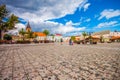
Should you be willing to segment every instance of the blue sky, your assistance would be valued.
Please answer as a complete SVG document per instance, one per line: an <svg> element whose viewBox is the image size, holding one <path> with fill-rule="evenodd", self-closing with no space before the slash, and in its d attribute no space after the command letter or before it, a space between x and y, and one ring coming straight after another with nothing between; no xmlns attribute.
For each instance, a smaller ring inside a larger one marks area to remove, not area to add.
<svg viewBox="0 0 120 80"><path fill-rule="evenodd" d="M113 31L116 30L120 31L120 0L58 0L39 0L33 1L29 0L23 1L25 0L14 0L11 2L12 1L3 0L5 1L0 0L1 5L2 4L6 4L8 9L13 13L18 16L20 17L20 21L26 25L26 21L30 21L29 22L34 32L35 31L44 31L42 30L47 29L52 33L60 33L64 35L80 35L82 31L91 32L95 32L105 30L109 30Z"/></svg>
<svg viewBox="0 0 120 80"><path fill-rule="evenodd" d="M80 21L80 25L74 26L77 27L86 26L86 29L84 31L90 32L94 32L104 30L109 30L113 31L116 30L120 31L120 0L89 0L87 4L89 3L90 4L87 9L88 10L84 10L84 8L80 9L78 7L74 14L69 14L63 17L57 19L53 19L50 21L58 22L64 24L66 24L66 22L71 21L74 23L79 23ZM110 16L107 20L106 16L108 15L105 16L100 18L100 14L105 11L106 9L106 13L109 12L110 12L110 14L107 14L110 15L111 14L111 18ZM103 22L103 26L99 28L99 26L98 28L99 24L102 24ZM115 11L119 10L118 13L119 14L115 13L114 14ZM110 22L111 24L110 26L109 24ZM104 24L105 22L106 24L106 25ZM114 13L113 15L112 13L113 13ZM108 26L107 25L108 22ZM117 14L117 17L116 15ZM115 25L112 25L113 24Z"/></svg>

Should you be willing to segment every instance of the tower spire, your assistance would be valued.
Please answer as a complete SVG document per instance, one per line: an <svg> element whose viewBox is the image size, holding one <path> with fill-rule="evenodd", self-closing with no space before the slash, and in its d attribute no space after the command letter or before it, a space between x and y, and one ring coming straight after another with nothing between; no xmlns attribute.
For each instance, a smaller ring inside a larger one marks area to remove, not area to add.
<svg viewBox="0 0 120 80"><path fill-rule="evenodd" d="M29 31L31 32L31 28L29 22L28 23L26 28L26 32L30 32Z"/></svg>
<svg viewBox="0 0 120 80"><path fill-rule="evenodd" d="M31 28L29 22L28 23L26 28Z"/></svg>

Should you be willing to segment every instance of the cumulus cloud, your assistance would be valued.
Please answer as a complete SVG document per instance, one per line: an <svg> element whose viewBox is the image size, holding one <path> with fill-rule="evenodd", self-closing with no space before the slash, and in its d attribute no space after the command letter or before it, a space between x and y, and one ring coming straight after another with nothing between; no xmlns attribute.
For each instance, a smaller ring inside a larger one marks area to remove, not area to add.
<svg viewBox="0 0 120 80"><path fill-rule="evenodd" d="M106 22L98 24L95 28L101 28L108 27L112 27L118 25L118 22L116 21L112 21L110 22Z"/></svg>
<svg viewBox="0 0 120 80"><path fill-rule="evenodd" d="M46 20L55 18L59 18L64 16L68 14L73 14L74 12L77 8L81 4L85 1L87 0L69 0L71 1L67 0L58 0L60 1L56 0L35 0L33 1L29 0L23 1L25 0L13 0L12 2L10 1L5 1L7 0L3 1L7 4L8 4L8 8L10 8L13 12L14 13L19 16L21 16L21 17L35 22L36 21L38 22L40 20Z"/></svg>
<svg viewBox="0 0 120 80"><path fill-rule="evenodd" d="M87 3L83 6L84 10L85 12L91 4L89 3Z"/></svg>
<svg viewBox="0 0 120 80"><path fill-rule="evenodd" d="M18 16L28 21L29 21L29 22L31 26L34 31L41 31L45 29L47 29L51 31L53 33L57 32L61 33L65 33L74 31L78 31L83 29L85 28L79 28L73 27L79 25L81 24L79 23L73 23L75 24L68 22L64 25L59 23L49 21L47 20L54 19L64 17L65 15L72 14L75 12L78 7L83 7L83 3L84 4L89 0L13 0L11 1L7 0L3 0L2 3L6 4L8 9L13 13ZM85 7L86 8L88 8L89 5Z"/></svg>
<svg viewBox="0 0 120 80"><path fill-rule="evenodd" d="M84 21L87 22L91 21L91 19L89 18Z"/></svg>
<svg viewBox="0 0 120 80"><path fill-rule="evenodd" d="M75 24L71 21L68 22L64 25L61 24L56 30L56 32L63 33L64 34L70 32L74 32L74 31L78 32L84 30L85 30L86 27L79 27L77 28L72 25Z"/></svg>
<svg viewBox="0 0 120 80"><path fill-rule="evenodd" d="M72 32L65 34L65 36L79 36L83 33L81 32Z"/></svg>
<svg viewBox="0 0 120 80"><path fill-rule="evenodd" d="M23 28L24 30L26 27L24 24L18 23L15 25L15 29L7 31L9 32L7 33L14 35L18 35L20 30Z"/></svg>
<svg viewBox="0 0 120 80"><path fill-rule="evenodd" d="M115 17L120 16L120 10L109 9L105 9L107 10L102 11L99 18L97 19L99 20L105 17L107 19L109 19Z"/></svg>
<svg viewBox="0 0 120 80"><path fill-rule="evenodd" d="M59 33L64 34L76 31L77 32L84 30L85 30L86 27L75 27L73 26L80 24L78 23L73 23L72 21L68 21L66 24L56 23L58 22L45 21L47 22L42 22L40 23L40 27L33 27L37 30L35 31L39 30L44 31L42 30L47 29L52 33Z"/></svg>

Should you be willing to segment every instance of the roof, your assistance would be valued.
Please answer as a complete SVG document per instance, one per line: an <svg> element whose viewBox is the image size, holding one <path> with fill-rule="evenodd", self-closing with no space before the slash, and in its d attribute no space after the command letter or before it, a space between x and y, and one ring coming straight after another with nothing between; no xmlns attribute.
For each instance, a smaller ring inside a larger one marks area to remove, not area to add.
<svg viewBox="0 0 120 80"><path fill-rule="evenodd" d="M34 35L41 36L45 36L47 35L42 32L34 32Z"/></svg>
<svg viewBox="0 0 120 80"><path fill-rule="evenodd" d="M96 35L101 35L110 34L110 31L109 30L105 30L105 31L96 32L92 34L93 36Z"/></svg>
<svg viewBox="0 0 120 80"><path fill-rule="evenodd" d="M55 36L62 36L62 34L55 34Z"/></svg>
<svg viewBox="0 0 120 80"><path fill-rule="evenodd" d="M93 36L91 37L94 39L99 39L99 37Z"/></svg>
<svg viewBox="0 0 120 80"><path fill-rule="evenodd" d="M92 39L101 39L99 37L95 36L91 36ZM89 39L91 37L89 36L85 39Z"/></svg>
<svg viewBox="0 0 120 80"><path fill-rule="evenodd" d="M111 39L112 40L120 39L120 36L112 36Z"/></svg>
<svg viewBox="0 0 120 80"><path fill-rule="evenodd" d="M80 38L80 36L75 36L75 38Z"/></svg>
<svg viewBox="0 0 120 80"><path fill-rule="evenodd" d="M29 28L31 28L29 22L28 23L26 29Z"/></svg>

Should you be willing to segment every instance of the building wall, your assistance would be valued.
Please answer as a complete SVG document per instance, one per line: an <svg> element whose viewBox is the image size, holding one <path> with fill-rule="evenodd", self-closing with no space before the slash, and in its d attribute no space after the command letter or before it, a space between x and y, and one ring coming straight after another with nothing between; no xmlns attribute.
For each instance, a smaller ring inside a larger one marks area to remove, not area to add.
<svg viewBox="0 0 120 80"><path fill-rule="evenodd" d="M54 41L55 41L55 40L54 36L47 36L47 40Z"/></svg>
<svg viewBox="0 0 120 80"><path fill-rule="evenodd" d="M101 34L103 33L99 34L101 33L94 35L95 36L100 38L102 36L104 41L107 42L111 40L109 39L113 36L120 36L120 32L109 32L111 33Z"/></svg>
<svg viewBox="0 0 120 80"><path fill-rule="evenodd" d="M54 36L54 38L56 42L60 42L61 38L64 38L61 36Z"/></svg>
<svg viewBox="0 0 120 80"><path fill-rule="evenodd" d="M45 40L46 37L44 36L38 36L35 38L39 41L40 40Z"/></svg>
<svg viewBox="0 0 120 80"><path fill-rule="evenodd" d="M120 36L120 32L110 32L110 36Z"/></svg>
<svg viewBox="0 0 120 80"><path fill-rule="evenodd" d="M69 41L71 37L64 37L63 40L65 42L69 42Z"/></svg>

